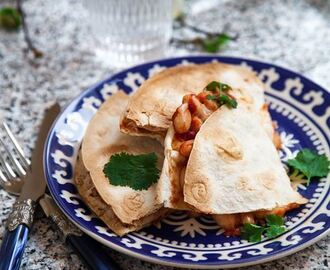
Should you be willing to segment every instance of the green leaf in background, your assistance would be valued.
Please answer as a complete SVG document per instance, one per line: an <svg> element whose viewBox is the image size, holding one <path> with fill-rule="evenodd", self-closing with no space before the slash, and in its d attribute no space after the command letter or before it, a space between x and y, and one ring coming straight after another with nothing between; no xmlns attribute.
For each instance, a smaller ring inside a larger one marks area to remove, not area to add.
<svg viewBox="0 0 330 270"><path fill-rule="evenodd" d="M19 28L22 22L22 19L20 14L17 10L17 9L10 7L4 7L0 9L0 27L1 27L7 30L15 30Z"/></svg>
<svg viewBox="0 0 330 270"><path fill-rule="evenodd" d="M297 155L294 159L288 160L288 165L296 169L302 173L307 177L308 181L307 185L308 185L312 177L326 177L328 174L330 170L330 162L326 155L322 154L323 155L320 155L315 152L308 149L302 149Z"/></svg>
<svg viewBox="0 0 330 270"><path fill-rule="evenodd" d="M103 171L105 175L109 180L110 184L117 186L128 186L135 190L145 190L158 181L160 171L157 167L157 157L155 153L142 154L138 155L129 154L124 152L119 153L111 156L109 162L105 164Z"/></svg>
<svg viewBox="0 0 330 270"><path fill-rule="evenodd" d="M202 43L203 49L204 51L212 53L216 53L217 52L225 46L232 38L228 35L224 33L222 33L214 37L206 38L203 41L203 45Z"/></svg>

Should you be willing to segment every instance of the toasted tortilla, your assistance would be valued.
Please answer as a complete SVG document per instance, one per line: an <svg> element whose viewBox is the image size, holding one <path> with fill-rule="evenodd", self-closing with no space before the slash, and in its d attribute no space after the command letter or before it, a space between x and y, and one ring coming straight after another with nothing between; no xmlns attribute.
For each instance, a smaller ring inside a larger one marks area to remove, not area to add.
<svg viewBox="0 0 330 270"><path fill-rule="evenodd" d="M163 202L165 207L180 210L195 210L194 207L186 203L183 196L184 176L185 173L182 164L184 159L181 156L178 151L172 149L172 142L175 132L172 124L169 129L166 137L164 143L165 150L164 151L165 158L163 167L160 178L158 182L157 191L157 202Z"/></svg>
<svg viewBox="0 0 330 270"><path fill-rule="evenodd" d="M238 103L243 103L247 106L249 106L255 110L255 116L260 121L260 125L265 131L271 139L273 139L275 132L269 112L268 107L265 102L264 89L263 84L255 74L247 70L237 66L214 63L210 64L207 64L207 68L211 66L216 70L218 70L218 79L232 87L230 94L235 97ZM183 194L184 172L182 172L182 158L178 151L172 149L172 143L175 132L172 124L171 123L164 141L164 149L165 158L162 173L158 184L157 191L158 195L157 200L160 202L164 202L164 206L175 209L186 210L190 210L195 209L184 201ZM205 68L206 65L196 65L198 67ZM206 86L205 84L202 89Z"/></svg>
<svg viewBox="0 0 330 270"><path fill-rule="evenodd" d="M253 72L239 66L220 63L213 63L179 66L167 69L153 76L144 82L131 98L122 116L121 125L121 131L128 134L138 136L147 136L156 138L163 142L167 131L171 123L172 115L180 104L184 95L190 93L200 93L206 85L212 81L218 81L228 84L237 91L235 93L247 102L254 102L258 108L264 104L264 86ZM240 93L242 89L247 90Z"/></svg>
<svg viewBox="0 0 330 270"><path fill-rule="evenodd" d="M158 158L157 166L161 170L163 162L163 148L159 142L150 138L136 137L129 136L120 132L119 127L119 118L121 113L127 105L128 100L128 96L122 92L118 92L106 101L98 110L88 125L82 144L82 159L85 167L89 173L93 183L98 193L105 203L110 206L120 221L127 224L131 224L140 219L154 213L162 207L162 203L156 202L156 184L151 185L147 190L137 191L127 186L117 186L111 185L109 179L104 175L103 170L104 166L112 155L116 153L125 152L133 154L138 154L154 152Z"/></svg>
<svg viewBox="0 0 330 270"><path fill-rule="evenodd" d="M238 108L232 109L223 106L212 114L202 126L195 139L193 148L188 161L184 181L184 200L202 212L212 214L224 214L243 213L260 210L268 210L294 203L301 204L306 203L306 199L292 189L289 178L281 162L275 146L265 130L261 126L255 110L252 106L238 103Z"/></svg>
<svg viewBox="0 0 330 270"><path fill-rule="evenodd" d="M165 216L168 211L166 209L162 208L153 213L138 220L133 222L133 224L126 224L122 222L116 215L111 207L101 198L96 189L91 178L82 161L81 151L78 156L75 168L74 180L79 193L84 200L88 207L117 235L122 236L130 232L136 231L153 223Z"/></svg>

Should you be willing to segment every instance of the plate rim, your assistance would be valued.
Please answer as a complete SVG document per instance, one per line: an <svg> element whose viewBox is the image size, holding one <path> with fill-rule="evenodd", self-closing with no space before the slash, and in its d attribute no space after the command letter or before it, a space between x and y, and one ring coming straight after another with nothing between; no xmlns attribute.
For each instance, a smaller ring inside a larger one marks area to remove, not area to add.
<svg viewBox="0 0 330 270"><path fill-rule="evenodd" d="M73 220L65 213L64 213L73 223L85 233L102 244L119 252L141 260L149 262L166 266L176 267L186 269L228 269L240 267L244 267L261 264L277 260L284 257L294 254L308 247L317 242L325 237L330 234L329 228L325 231L316 237L311 240L296 247L278 254L254 261L247 262L234 264L214 265L216 264L197 264L179 263L163 260L158 259L148 256L140 254L125 248L119 246L109 241L105 240L96 234L87 230L81 226Z"/></svg>
<svg viewBox="0 0 330 270"><path fill-rule="evenodd" d="M54 132L54 129L60 119L66 116L68 108L75 106L89 91L90 93L94 89L100 87L120 74L126 73L135 68L141 66L153 64L159 64L160 62L173 61L181 61L195 59L207 58L211 61L217 60L219 61L228 59L242 62L246 61L250 61L291 72L291 73L312 83L322 90L329 93L330 91L307 77L294 71L289 68L252 58L245 58L223 55L225 56L217 55L199 54L201 55L188 55L177 57L162 58L155 60L146 62L118 71L106 76L102 79L93 84L84 90L67 103L63 108L61 112L54 121L50 129L44 146L43 157L43 168L48 188L54 200L66 217L85 233L104 245L126 255L128 255L138 259L161 265L178 267L182 268L203 269L211 269L243 267L260 264L276 260L296 253L312 245L330 234L330 227L315 237L297 246L274 255L246 262L240 262L228 264L221 264L217 265L212 263L211 264L206 262L200 264L193 262L190 263L180 262L176 259L168 260L164 258L153 257L139 253L127 248L122 247L110 241L104 239L95 233L88 230L75 221L66 211L65 207L57 200L54 191L51 187L49 171L49 165L47 161L47 157L50 152L50 139Z"/></svg>

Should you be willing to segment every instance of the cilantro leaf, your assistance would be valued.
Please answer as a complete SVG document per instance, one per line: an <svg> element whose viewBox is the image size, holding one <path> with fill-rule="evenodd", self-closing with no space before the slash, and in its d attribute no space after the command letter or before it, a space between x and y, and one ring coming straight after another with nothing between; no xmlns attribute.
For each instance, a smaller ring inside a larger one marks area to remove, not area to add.
<svg viewBox="0 0 330 270"><path fill-rule="evenodd" d="M312 177L323 177L327 176L330 170L330 161L325 154L320 155L315 152L308 149L302 149L297 155L294 159L288 160L288 165L296 169L302 173L306 176L308 180L307 184L308 186Z"/></svg>
<svg viewBox="0 0 330 270"><path fill-rule="evenodd" d="M224 33L222 33L214 37L212 37L206 38L202 40L202 46L205 52L215 53L217 52L227 44L232 38L228 35Z"/></svg>
<svg viewBox="0 0 330 270"><path fill-rule="evenodd" d="M215 100L218 104L219 106L224 105L225 105L229 108L237 108L237 101L234 99L226 95L208 95L207 98L209 100Z"/></svg>
<svg viewBox="0 0 330 270"><path fill-rule="evenodd" d="M215 100L218 104L219 107L223 105L225 105L229 108L236 108L237 106L237 102L234 98L227 94L228 91L232 88L228 85L220 82L214 81L211 82L204 88L208 91L214 92L219 89L220 93L216 95L207 95L207 99L210 100Z"/></svg>
<svg viewBox="0 0 330 270"><path fill-rule="evenodd" d="M241 236L242 238L247 240L250 242L261 242L263 233L265 233L267 238L269 239L274 238L286 231L285 230L284 221L283 217L276 215L272 214L266 216L266 225L262 226L257 225L249 223L244 223L240 230Z"/></svg>
<svg viewBox="0 0 330 270"><path fill-rule="evenodd" d="M134 155L123 152L111 156L109 162L105 164L103 171L105 175L109 180L112 185L119 186L128 186L135 190L143 190L147 189L158 180L160 171L157 167L157 157L155 153L142 154L138 155Z"/></svg>
<svg viewBox="0 0 330 270"><path fill-rule="evenodd" d="M241 229L241 236L242 238L247 240L250 242L260 242L262 238L262 235L264 231L264 228L260 226L253 224L249 223L245 223Z"/></svg>
<svg viewBox="0 0 330 270"><path fill-rule="evenodd" d="M219 98L219 100L221 104L225 104L228 108L237 108L237 101L235 99L228 97L230 96L224 95L220 95Z"/></svg>
<svg viewBox="0 0 330 270"><path fill-rule="evenodd" d="M21 15L18 11L17 9L10 7L4 7L0 9L0 26L7 30L14 30L18 28L21 25L22 21Z"/></svg>
<svg viewBox="0 0 330 270"><path fill-rule="evenodd" d="M285 228L284 226L272 225L268 227L267 227L265 231L266 233L267 238L270 239L274 238L285 232Z"/></svg>
<svg viewBox="0 0 330 270"><path fill-rule="evenodd" d="M232 88L228 85L220 82L214 81L211 82L206 86L206 89L209 91L216 91L218 88L220 91L224 91L226 92Z"/></svg>
<svg viewBox="0 0 330 270"><path fill-rule="evenodd" d="M276 237L284 232L285 232L284 219L283 217L273 214L266 216L266 221L268 226L265 230L267 238L271 239Z"/></svg>
<svg viewBox="0 0 330 270"><path fill-rule="evenodd" d="M212 95L207 95L207 99L210 100L218 100L218 96Z"/></svg>
<svg viewBox="0 0 330 270"><path fill-rule="evenodd" d="M282 226L284 225L284 221L283 217L273 214L269 214L271 215L267 215L266 218L267 225L270 226L274 225L275 226Z"/></svg>

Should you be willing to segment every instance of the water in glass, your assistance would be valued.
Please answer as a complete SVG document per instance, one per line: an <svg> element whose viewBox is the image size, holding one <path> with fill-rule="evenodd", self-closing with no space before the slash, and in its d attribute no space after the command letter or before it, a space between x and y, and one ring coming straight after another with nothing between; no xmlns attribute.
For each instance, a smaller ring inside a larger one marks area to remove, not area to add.
<svg viewBox="0 0 330 270"><path fill-rule="evenodd" d="M88 12L88 18L95 44L95 51L98 58L113 66L119 67L123 67L160 57L164 55L172 32L172 0L85 0L84 2Z"/></svg>

